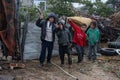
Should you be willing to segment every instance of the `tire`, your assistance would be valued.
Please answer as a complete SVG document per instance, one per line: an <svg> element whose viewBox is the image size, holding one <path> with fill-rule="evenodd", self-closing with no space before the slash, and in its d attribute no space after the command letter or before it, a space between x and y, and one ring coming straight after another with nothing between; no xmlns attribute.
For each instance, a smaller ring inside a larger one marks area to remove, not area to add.
<svg viewBox="0 0 120 80"><path fill-rule="evenodd" d="M120 56L120 49L116 49L116 51Z"/></svg>
<svg viewBox="0 0 120 80"><path fill-rule="evenodd" d="M115 49L109 48L101 48L100 52L102 55L109 56L117 56L118 54Z"/></svg>
<svg viewBox="0 0 120 80"><path fill-rule="evenodd" d="M109 48L114 48L119 49L120 47L120 42L109 42L108 45Z"/></svg>

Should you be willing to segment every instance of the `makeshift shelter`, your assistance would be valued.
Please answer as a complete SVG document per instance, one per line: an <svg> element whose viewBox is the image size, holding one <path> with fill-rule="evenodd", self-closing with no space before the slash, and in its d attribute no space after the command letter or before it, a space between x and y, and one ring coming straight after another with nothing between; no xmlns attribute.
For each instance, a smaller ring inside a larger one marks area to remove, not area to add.
<svg viewBox="0 0 120 80"><path fill-rule="evenodd" d="M34 24L36 23L29 23L28 26L28 30L27 30L25 43L23 55L23 59L25 60L38 59L41 52L41 41L40 36L41 32L41 28L39 28L39 27ZM53 56L59 55L58 50L58 48L57 37L54 44Z"/></svg>

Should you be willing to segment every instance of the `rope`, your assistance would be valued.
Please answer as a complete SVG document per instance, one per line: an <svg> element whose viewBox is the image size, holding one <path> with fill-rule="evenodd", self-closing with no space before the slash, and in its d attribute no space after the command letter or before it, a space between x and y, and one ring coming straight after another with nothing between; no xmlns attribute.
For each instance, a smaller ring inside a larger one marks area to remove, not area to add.
<svg viewBox="0 0 120 80"><path fill-rule="evenodd" d="M53 65L57 67L61 70L66 74L71 77L75 79L76 80L80 80L78 78L72 75L59 66L56 64L52 62Z"/></svg>

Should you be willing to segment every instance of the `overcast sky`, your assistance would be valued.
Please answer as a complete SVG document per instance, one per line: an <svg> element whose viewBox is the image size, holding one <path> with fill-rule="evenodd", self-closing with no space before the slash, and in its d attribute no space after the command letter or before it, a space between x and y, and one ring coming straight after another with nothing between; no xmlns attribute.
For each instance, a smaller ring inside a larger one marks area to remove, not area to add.
<svg viewBox="0 0 120 80"><path fill-rule="evenodd" d="M79 5L79 3L73 3L73 6L76 8L81 6L83 5ZM101 0L105 3L107 0ZM94 1L96 0L91 0Z"/></svg>
<svg viewBox="0 0 120 80"><path fill-rule="evenodd" d="M73 3L73 5L75 8L79 7L83 6L78 4L80 3ZM35 1L34 3L37 5L40 3ZM103 0L101 1L106 2L108 0ZM92 0L90 1L94 1L96 0Z"/></svg>

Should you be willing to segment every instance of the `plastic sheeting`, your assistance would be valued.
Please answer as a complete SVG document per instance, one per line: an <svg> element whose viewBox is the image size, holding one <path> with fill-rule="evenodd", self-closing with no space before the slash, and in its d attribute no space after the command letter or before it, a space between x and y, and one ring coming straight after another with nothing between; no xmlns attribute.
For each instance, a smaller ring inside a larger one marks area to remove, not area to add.
<svg viewBox="0 0 120 80"><path fill-rule="evenodd" d="M25 43L25 48L23 58L24 56L24 60L38 59L41 51L41 42L40 37L41 33L41 29L34 24L36 23L29 23L28 26L28 30ZM54 56L58 55L58 51L57 38L54 44L53 56Z"/></svg>

